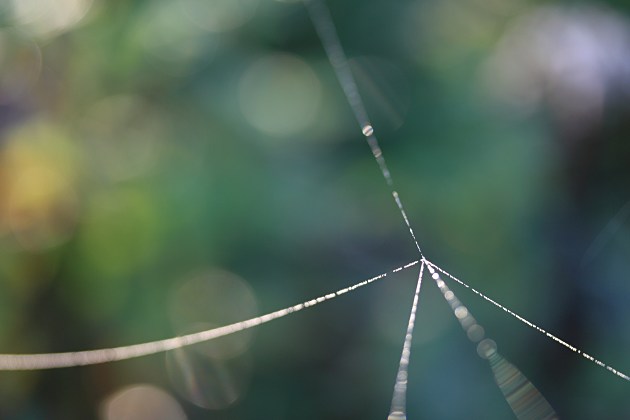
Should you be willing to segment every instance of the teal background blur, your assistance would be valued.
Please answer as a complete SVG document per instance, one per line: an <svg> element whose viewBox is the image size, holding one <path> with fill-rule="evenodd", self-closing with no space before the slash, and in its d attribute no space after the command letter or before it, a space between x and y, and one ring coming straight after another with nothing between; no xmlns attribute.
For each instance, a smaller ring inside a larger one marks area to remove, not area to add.
<svg viewBox="0 0 630 420"><path fill-rule="evenodd" d="M245 319L331 292L418 259L415 248L349 108L302 3L267 0L90 1L4 0L0 8L0 353L55 352L118 346L165 338ZM515 0L347 1L328 2L396 185L427 257L524 317L623 372L630 372L630 203L630 64L628 4L623 1L592 4ZM387 416L418 270L418 266L329 302L235 336L180 351L111 364L37 372L0 373L0 417L12 419L382 419ZM500 419L512 417L485 361L479 358L433 283L426 281L421 294L409 374L408 417ZM535 384L564 419L617 419L630 416L628 383L553 342L458 285L448 283L505 355Z"/></svg>

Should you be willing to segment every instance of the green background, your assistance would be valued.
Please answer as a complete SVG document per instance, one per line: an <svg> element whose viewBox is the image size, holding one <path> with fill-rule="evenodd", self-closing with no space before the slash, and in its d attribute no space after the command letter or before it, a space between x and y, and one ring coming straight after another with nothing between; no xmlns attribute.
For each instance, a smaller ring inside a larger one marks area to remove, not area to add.
<svg viewBox="0 0 630 420"><path fill-rule="evenodd" d="M337 290L418 259L415 247L341 90L305 10L300 2L258 1L115 1L83 2L87 15L68 24L44 0L21 12L15 2L3 2L0 11L0 353L36 353L110 347L160 339L273 311ZM426 257L529 320L623 372L630 372L630 282L630 188L630 111L625 90L630 74L608 79L600 109L588 109L590 95L573 97L562 82L575 73L547 74L549 61L562 61L568 48L586 51L580 43L528 57L542 44L533 35L575 18L600 34L627 25L628 5L621 1L590 8L581 4L508 0L408 1L330 1L331 12L404 205ZM189 419L383 419L387 415L419 266L362 289L217 344L104 365L45 371L0 373L0 417L15 419L104 418L113 395L131 385L148 384L171 394ZM433 282L425 281L420 299L409 375L408 418L508 418L512 415L485 362L465 336ZM552 341L457 284L449 284L505 355L536 385L563 418L622 418L630 413L628 383ZM533 74L533 81L515 95L526 103L512 104L499 82L515 74ZM608 57L624 58L609 44L595 44L595 50L613 51ZM528 16L556 16L528 27ZM504 41L516 38L523 51ZM507 69L492 67L498 56ZM149 418L130 410L130 418Z"/></svg>

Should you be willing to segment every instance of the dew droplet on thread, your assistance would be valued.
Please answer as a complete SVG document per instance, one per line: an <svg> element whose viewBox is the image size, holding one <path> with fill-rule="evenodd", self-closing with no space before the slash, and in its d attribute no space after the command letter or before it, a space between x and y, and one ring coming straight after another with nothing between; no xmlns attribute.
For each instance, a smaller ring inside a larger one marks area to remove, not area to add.
<svg viewBox="0 0 630 420"><path fill-rule="evenodd" d="M364 136L369 137L369 136L373 135L374 131L373 127L369 124L367 124L362 128L362 132Z"/></svg>
<svg viewBox="0 0 630 420"><path fill-rule="evenodd" d="M457 318L461 320L467 316L468 315L468 311L466 307L462 305L455 308L454 313Z"/></svg>
<svg viewBox="0 0 630 420"><path fill-rule="evenodd" d="M493 340L486 338L479 342L477 347L477 351L480 357L484 359L488 359L494 355L497 351L497 345Z"/></svg>
<svg viewBox="0 0 630 420"><path fill-rule="evenodd" d="M474 342L477 342L483 339L485 333L484 329L480 325L475 323L468 328L466 332L469 339Z"/></svg>
<svg viewBox="0 0 630 420"><path fill-rule="evenodd" d="M398 411L393 411L395 412L391 412L388 417L387 420L406 420L406 416L405 413Z"/></svg>

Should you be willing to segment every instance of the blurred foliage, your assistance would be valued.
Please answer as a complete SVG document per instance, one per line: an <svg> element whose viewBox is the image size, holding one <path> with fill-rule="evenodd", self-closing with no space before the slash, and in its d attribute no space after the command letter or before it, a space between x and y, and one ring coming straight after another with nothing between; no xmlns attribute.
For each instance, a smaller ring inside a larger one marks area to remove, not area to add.
<svg viewBox="0 0 630 420"><path fill-rule="evenodd" d="M412 244L300 1L248 0L63 0L11 0L0 3L0 348L1 353L67 351L132 344L207 328L288 306L386 271L418 258ZM427 256L518 313L622 371L628 372L630 268L630 191L629 92L628 5L620 0L594 6L526 0L411 0L401 1L328 1L397 186ZM0 418L124 418L124 406L133 418L302 419L383 418L387 415L416 275L410 270L324 305L262 327L252 333L168 354L101 366L0 375ZM433 284L426 283L421 296L409 381L409 418L509 418L511 414L484 361L478 358ZM510 318L468 292L452 286L503 352L534 382L563 418L622 418L630 413L626 383Z"/></svg>

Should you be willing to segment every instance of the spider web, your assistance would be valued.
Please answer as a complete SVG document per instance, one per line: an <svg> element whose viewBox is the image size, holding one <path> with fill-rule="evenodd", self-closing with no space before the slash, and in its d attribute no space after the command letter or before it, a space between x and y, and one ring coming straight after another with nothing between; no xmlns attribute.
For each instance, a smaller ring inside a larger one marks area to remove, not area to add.
<svg viewBox="0 0 630 420"><path fill-rule="evenodd" d="M398 191L394 189L394 182L365 109L329 12L321 0L304 0L334 70L356 119L387 184L390 188L392 196L419 254L419 259L355 284L304 302L257 317L229 325L182 336L140 344L106 349L59 353L24 355L0 354L0 370L22 370L43 369L85 365L122 360L175 349L220 337L257 326L292 314L354 291L364 286L385 278L389 275L420 265L417 287L415 292L394 390L390 419L406 418L405 404L413 330L419 301L423 274L426 267L472 342L478 343L478 352L481 357L488 360L498 385L515 414L519 418L555 418L555 412L544 398L519 370L498 353L496 344L485 336L482 328L440 277L439 272L473 292L535 330L588 360L627 381L630 377L524 318L476 289L470 286L427 259L423 253Z"/></svg>

